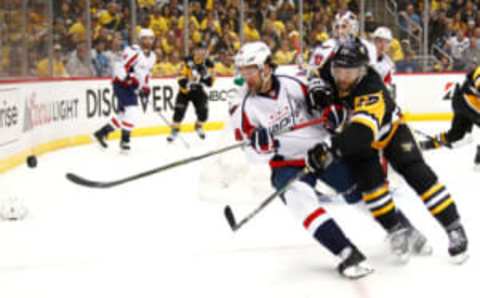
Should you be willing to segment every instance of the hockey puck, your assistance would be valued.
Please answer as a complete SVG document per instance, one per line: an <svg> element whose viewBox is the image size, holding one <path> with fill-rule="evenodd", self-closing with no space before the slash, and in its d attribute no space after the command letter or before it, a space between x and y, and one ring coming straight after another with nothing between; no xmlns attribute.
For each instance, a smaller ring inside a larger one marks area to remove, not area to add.
<svg viewBox="0 0 480 298"><path fill-rule="evenodd" d="M34 155L32 155L27 157L27 163L28 167L33 168L35 168L36 167L38 162L36 156Z"/></svg>

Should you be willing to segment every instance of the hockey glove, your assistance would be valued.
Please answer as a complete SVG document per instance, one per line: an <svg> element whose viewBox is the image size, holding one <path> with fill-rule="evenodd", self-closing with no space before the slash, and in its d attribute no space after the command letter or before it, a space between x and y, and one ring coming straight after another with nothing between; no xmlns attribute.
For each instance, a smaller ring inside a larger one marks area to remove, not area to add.
<svg viewBox="0 0 480 298"><path fill-rule="evenodd" d="M267 128L261 127L257 127L259 128L254 129L251 135L250 134L250 139L251 145L256 152L261 154L265 154L272 153L278 146L278 141L274 139L272 135Z"/></svg>
<svg viewBox="0 0 480 298"><path fill-rule="evenodd" d="M312 172L316 173L320 173L324 172L327 167L334 161L334 156L331 151L327 144L322 142L318 144L307 152L306 165Z"/></svg>
<svg viewBox="0 0 480 298"><path fill-rule="evenodd" d="M139 86L139 82L137 78L131 74L128 74L124 81L121 82L122 86L125 88L136 88Z"/></svg>
<svg viewBox="0 0 480 298"><path fill-rule="evenodd" d="M314 78L309 81L308 90L308 94L306 100L307 111L311 114L313 110L320 111L324 108L332 104L334 100L333 96L334 96L332 87L328 83L323 80L319 78Z"/></svg>
<svg viewBox="0 0 480 298"><path fill-rule="evenodd" d="M348 111L346 107L340 104L333 104L324 108L322 112L322 118L326 120L324 126L331 134L341 132L348 120Z"/></svg>
<svg viewBox="0 0 480 298"><path fill-rule="evenodd" d="M150 87L146 86L143 86L139 91L139 96L143 98L148 98L151 92L151 91Z"/></svg>

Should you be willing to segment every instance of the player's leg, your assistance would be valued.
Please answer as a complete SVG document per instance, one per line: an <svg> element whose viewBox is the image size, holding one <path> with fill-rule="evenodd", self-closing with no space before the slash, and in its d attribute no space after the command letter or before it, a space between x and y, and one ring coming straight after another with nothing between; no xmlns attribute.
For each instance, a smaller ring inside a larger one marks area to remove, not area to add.
<svg viewBox="0 0 480 298"><path fill-rule="evenodd" d="M412 248L409 244L409 234L410 228L404 225L394 202L387 183L386 182L383 170L380 161L378 151L372 148L364 148L355 155L344 159L350 167L357 184L358 191L362 194L362 198L366 206L376 221L387 231L392 253L398 257L400 261L405 262L409 260Z"/></svg>
<svg viewBox="0 0 480 298"><path fill-rule="evenodd" d="M362 201L362 194L357 190L357 186L349 168L343 161L336 161L323 172L319 177L319 179L338 192L343 193L346 201L350 204ZM413 253L425 255L432 253L432 247L427 242L427 238L414 227L413 225L403 212L398 208L396 208L398 218L402 225L409 228L409 237L410 239L409 244ZM388 228L385 232L389 233ZM384 168L383 162L381 167Z"/></svg>
<svg viewBox="0 0 480 298"><path fill-rule="evenodd" d="M467 132L471 132L473 125L472 121L463 113L455 113L450 128L447 132L443 132L435 136L431 139L419 142L419 145L422 150L426 150L435 149L444 146L451 146L451 144L462 139Z"/></svg>
<svg viewBox="0 0 480 298"><path fill-rule="evenodd" d="M207 121L208 117L208 95L202 90L198 90L200 91L197 91L192 99L196 114L197 118L197 120L195 124L195 130L201 139L205 139L205 133L203 127L204 123Z"/></svg>
<svg viewBox="0 0 480 298"><path fill-rule="evenodd" d="M325 209L319 205L314 189L316 178L312 173L300 181L295 182L282 196L284 202L295 217L302 223L304 227L313 237L316 240L332 253L340 258L340 262L337 268L341 275L351 278L358 278L368 274L374 271L364 262L366 258L346 236L336 222L329 215ZM275 188L279 189L298 173L303 168L289 167L275 168L272 173L272 183Z"/></svg>
<svg viewBox="0 0 480 298"><path fill-rule="evenodd" d="M120 148L124 151L130 150L130 140L131 132L135 125L136 119L138 119L138 105L128 105L124 108L125 112L121 114L121 133Z"/></svg>
<svg viewBox="0 0 480 298"><path fill-rule="evenodd" d="M436 175L424 160L410 130L407 125L400 125L395 135L385 150L386 155L394 169L403 176L406 181L416 192L420 197L430 212L444 228L448 235L450 241L449 250L450 255L460 262L465 261L468 242L464 229L460 221L460 217L455 203L445 186L439 182Z"/></svg>
<svg viewBox="0 0 480 298"><path fill-rule="evenodd" d="M121 127L120 121L116 115L112 115L110 122L106 124L94 133L94 137L103 148L107 148L109 146L106 142L108 135L116 129L120 129ZM123 108L122 99L124 96L123 88L120 87L114 84L113 86L113 90L118 102L119 109L119 113L122 113L124 111Z"/></svg>
<svg viewBox="0 0 480 298"><path fill-rule="evenodd" d="M173 118L171 130L171 134L167 137L167 141L169 142L173 142L176 138L177 137L180 130L180 125L184 118L186 111L188 107L189 97L189 93L184 93L180 91L179 91L176 98L174 108Z"/></svg>

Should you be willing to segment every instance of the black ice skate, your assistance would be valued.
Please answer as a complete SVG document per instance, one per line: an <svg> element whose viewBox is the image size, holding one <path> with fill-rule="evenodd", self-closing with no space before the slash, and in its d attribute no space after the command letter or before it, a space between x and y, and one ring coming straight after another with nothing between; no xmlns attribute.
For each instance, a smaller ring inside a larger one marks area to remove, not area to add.
<svg viewBox="0 0 480 298"><path fill-rule="evenodd" d="M461 264L465 262L469 257L467 250L468 244L468 240L465 231L463 227L459 222L454 222L447 230L449 241L449 246L448 250L453 262L457 264Z"/></svg>
<svg viewBox="0 0 480 298"><path fill-rule="evenodd" d="M206 135L202 127L201 126L197 126L195 129L196 132L200 139L202 139L202 140L206 138Z"/></svg>
<svg viewBox="0 0 480 298"><path fill-rule="evenodd" d="M477 150L474 161L474 169L476 172L480 172L480 145L478 145L477 148Z"/></svg>
<svg viewBox="0 0 480 298"><path fill-rule="evenodd" d="M170 143L174 141L178 136L179 132L179 129L177 128L172 128L171 133L167 138L167 141Z"/></svg>
<svg viewBox="0 0 480 298"><path fill-rule="evenodd" d="M107 137L110 133L114 131L114 127L112 125L108 124L107 124L104 126L99 130L94 133L94 136L100 146L105 149L108 148L108 145L106 141Z"/></svg>
<svg viewBox="0 0 480 298"><path fill-rule="evenodd" d="M120 148L122 153L128 153L130 151L131 147L130 148L130 143L125 141L121 141L120 144Z"/></svg>
<svg viewBox="0 0 480 298"><path fill-rule="evenodd" d="M355 246L351 246L343 249L339 255L342 260L337 269L341 275L350 279L358 279L368 275L374 272L374 270L371 266L366 263L366 258Z"/></svg>

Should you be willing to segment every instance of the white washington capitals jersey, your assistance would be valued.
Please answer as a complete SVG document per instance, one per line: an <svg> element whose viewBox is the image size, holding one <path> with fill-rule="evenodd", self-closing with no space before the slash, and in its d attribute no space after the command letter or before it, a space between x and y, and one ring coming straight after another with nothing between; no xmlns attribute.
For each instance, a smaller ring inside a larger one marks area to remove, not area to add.
<svg viewBox="0 0 480 298"><path fill-rule="evenodd" d="M151 71L156 62L156 58L155 53L151 51L147 56L141 48L137 45L133 45L124 49L122 56L122 60L114 64L113 73L114 80L118 80L122 81L126 78L129 73L134 75L139 82L139 87L148 86Z"/></svg>
<svg viewBox="0 0 480 298"><path fill-rule="evenodd" d="M309 62L309 66L316 69L320 68L325 64L326 60L332 57L335 53L340 44L337 39L331 38L321 45L315 48L312 54ZM364 39L360 39L363 45L367 48L369 59L369 65L375 65L377 58L377 53L376 49L374 45L368 41Z"/></svg>
<svg viewBox="0 0 480 298"><path fill-rule="evenodd" d="M230 112L232 123L234 129L236 140L241 141L247 139L255 128L260 127L268 128L271 133L275 134L282 130L304 122L314 118L306 111L305 99L307 95L307 86L300 80L294 77L283 75L272 75L272 90L266 94L255 94L247 93L244 97L240 105L236 106ZM268 161L275 155L283 158L287 161L295 162L295 165L303 166L306 152L316 144L324 140L329 137L328 132L321 126L317 125L282 134L274 137L280 143L275 153L269 154L259 154L249 147L245 150L249 159L255 161Z"/></svg>
<svg viewBox="0 0 480 298"><path fill-rule="evenodd" d="M379 73L384 83L387 87L391 87L393 83L393 76L395 69L395 65L389 56L385 54L382 55L376 59L376 63L372 65L375 70Z"/></svg>

